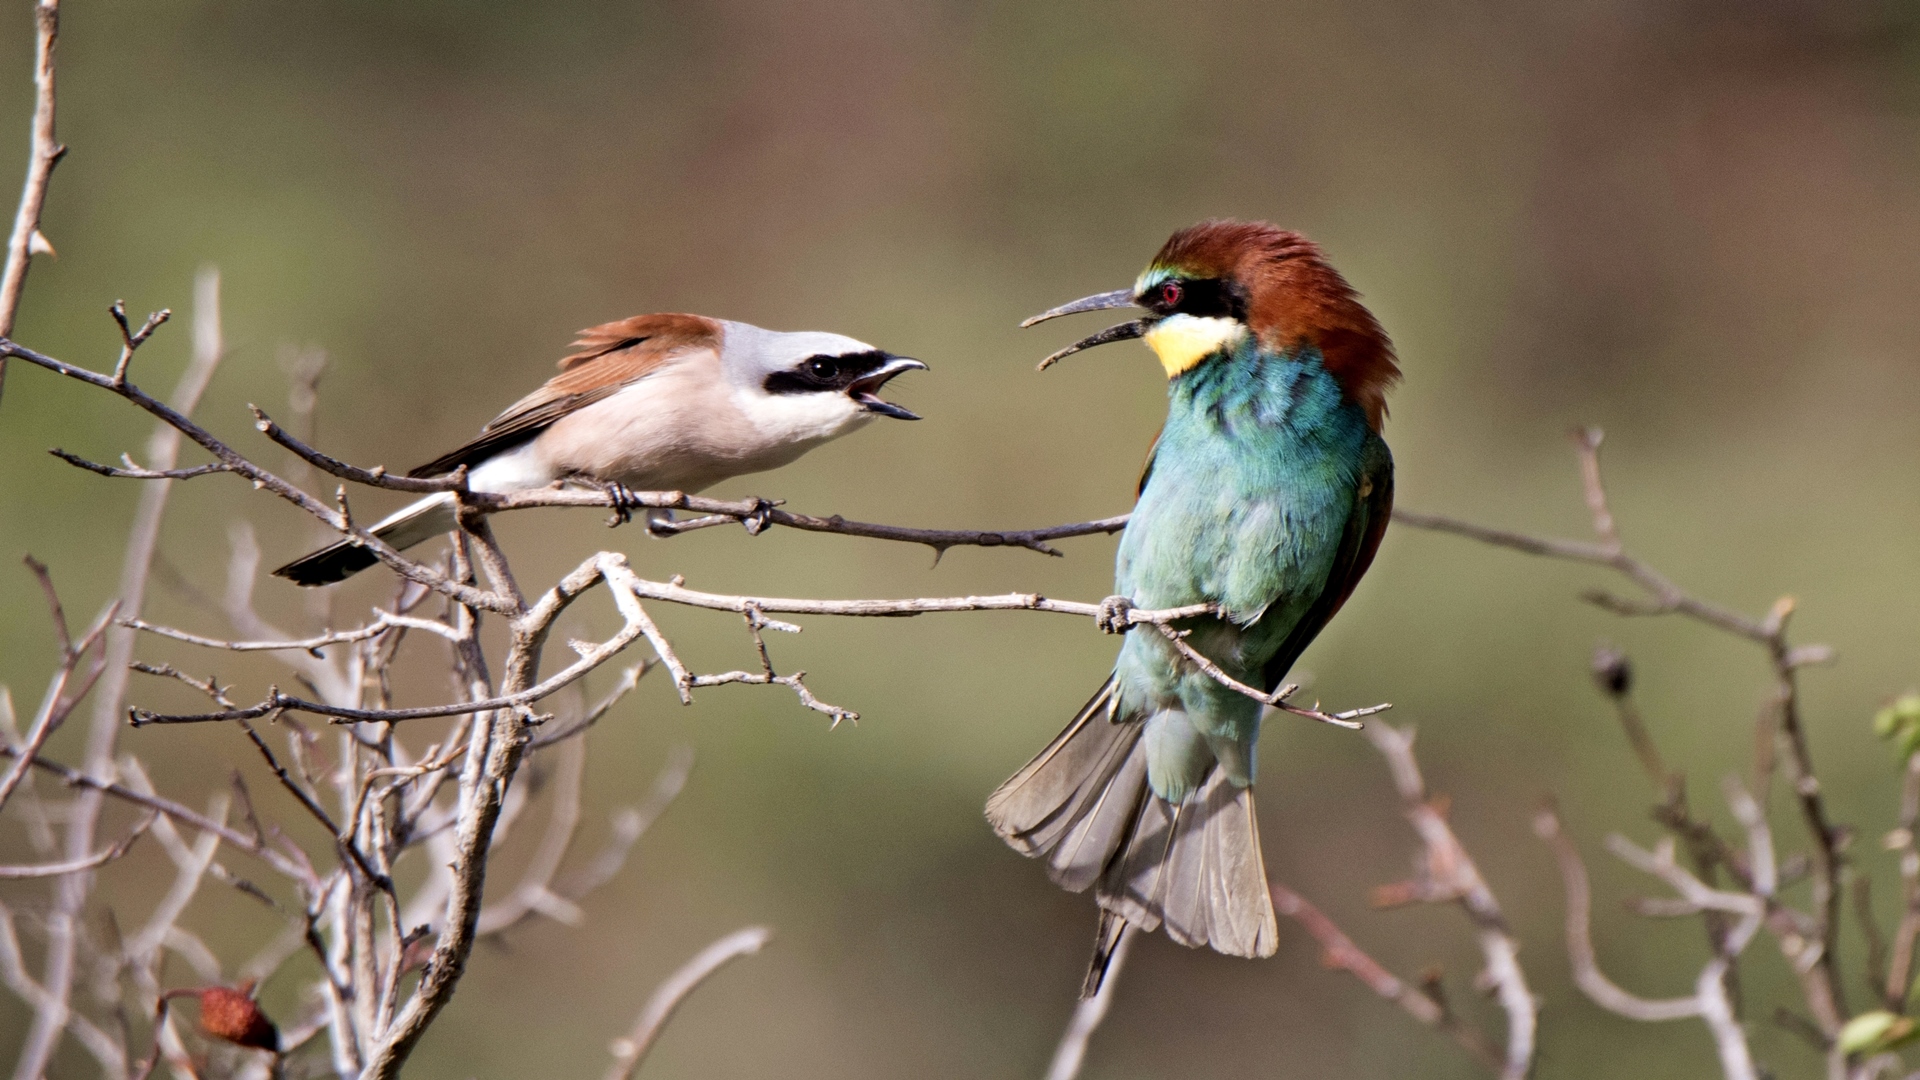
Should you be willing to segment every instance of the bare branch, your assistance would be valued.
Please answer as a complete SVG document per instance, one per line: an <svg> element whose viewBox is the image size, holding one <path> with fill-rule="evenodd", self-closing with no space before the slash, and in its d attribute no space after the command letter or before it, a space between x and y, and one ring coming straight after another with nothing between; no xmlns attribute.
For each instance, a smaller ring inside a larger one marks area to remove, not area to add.
<svg viewBox="0 0 1920 1080"><path fill-rule="evenodd" d="M0 866L0 878L13 880L59 876L93 869L122 857L139 837L144 834L153 823L155 815L151 813L141 819L124 839L94 855L81 859L57 863L21 866Z"/></svg>
<svg viewBox="0 0 1920 1080"><path fill-rule="evenodd" d="M755 673L741 670L709 675L690 675L681 670L680 683L683 693L694 688L736 684L786 686L795 693L803 707L831 717L830 729L835 728L843 721L858 722L859 713L820 701L803 685L805 671L797 671L784 676L776 674L760 631L764 628L776 628L788 632L799 632L799 627L767 619L756 609L749 608L744 616L761 662L761 671ZM678 659L668 652L661 657L671 667L679 668Z"/></svg>
<svg viewBox="0 0 1920 1080"><path fill-rule="evenodd" d="M1138 930L1130 923L1122 922L1119 940L1112 949L1099 990L1091 997L1079 1001L1066 1029L1057 1045L1046 1076L1046 1080L1074 1080L1079 1076L1091 1038L1107 1016L1118 982L1118 978Z"/></svg>
<svg viewBox="0 0 1920 1080"><path fill-rule="evenodd" d="M80 678L77 688L68 690L80 662L102 641L119 601L110 601L76 647L69 642L64 617L55 600L54 615L63 655L13 765L0 778L0 809L4 807L24 779L36 756L101 675L105 664L104 658L98 658ZM40 575L51 597L51 582L39 565Z"/></svg>
<svg viewBox="0 0 1920 1080"><path fill-rule="evenodd" d="M1591 885L1577 849L1564 833L1555 810L1544 806L1535 819L1535 832L1552 846L1560 866L1566 894L1566 942L1576 985L1596 1004L1619 1015L1638 1021L1661 1021L1700 1016L1701 1012L1699 998L1646 999L1620 988L1599 969L1591 938Z"/></svg>
<svg viewBox="0 0 1920 1080"><path fill-rule="evenodd" d="M33 762L33 767L51 774L70 786L102 794L155 811L200 830L217 833L228 843L259 858L277 871L297 881L309 881L309 872L288 860L286 856L257 839L210 819L186 806L160 796L143 794L121 784L96 780L78 770L38 756ZM17 758L18 750L0 746L0 757Z"/></svg>
<svg viewBox="0 0 1920 1080"><path fill-rule="evenodd" d="M682 745L674 748L650 788L648 795L639 805L620 809L612 817L612 834L604 847L586 867L569 876L559 891L567 898L577 900L612 880L624 864L631 849L683 790L694 762L694 752L690 746Z"/></svg>
<svg viewBox="0 0 1920 1080"><path fill-rule="evenodd" d="M1671 839L1651 853L1614 836L1608 845L1621 859L1671 884L1689 905L1701 910L1723 910L1741 915L1720 949L1697 977L1692 997L1646 1000L1621 988L1600 972L1590 938L1591 894L1585 868L1573 843L1566 837L1554 809L1544 806L1535 819L1535 831L1555 849L1567 895L1567 945L1576 983L1595 1004L1630 1019L1648 1022L1700 1017L1714 1038L1727 1080L1757 1080L1759 1075L1726 984L1731 964L1761 927L1766 910L1765 898L1773 887L1773 854L1763 815L1745 791L1730 781L1727 795L1736 815L1749 830L1750 854L1760 895L1735 894L1709 888L1675 864Z"/></svg>
<svg viewBox="0 0 1920 1080"><path fill-rule="evenodd" d="M4 904L0 904L0 980L24 1002L36 1010L36 1015L51 1013L59 1007L45 988L33 980L26 970L11 912ZM126 1068L126 1053L120 1042L83 1016L65 1009L65 1026L99 1063L108 1076L123 1075Z"/></svg>
<svg viewBox="0 0 1920 1080"><path fill-rule="evenodd" d="M1791 597L1783 597L1764 617L1756 619L1693 596L1623 547L1602 485L1599 455L1601 432L1591 428L1575 433L1585 497L1600 543L1544 538L1475 525L1445 516L1396 511L1393 519L1403 525L1455 534L1534 555L1602 566L1620 573L1642 590L1645 599L1624 599L1604 593L1588 593L1586 599L1625 615L1681 614L1757 644L1765 650L1774 678L1771 703L1775 728L1785 745L1787 773L1813 844L1812 874L1815 948L1811 976L1803 972L1803 981L1815 1019L1830 1041L1836 1037L1847 1014L1838 970L1841 893L1840 884L1845 831L1832 821L1817 780L1799 708L1798 668L1832 659L1832 650L1823 646L1792 646L1785 631L1795 606Z"/></svg>
<svg viewBox="0 0 1920 1080"><path fill-rule="evenodd" d="M1461 1021L1432 996L1398 978L1353 943L1339 927L1302 896L1278 882L1268 882L1276 911L1298 921L1322 947L1322 964L1329 969L1349 972L1378 996L1401 1007L1418 1022L1444 1032L1487 1069L1499 1076L1507 1069L1503 1056L1477 1031Z"/></svg>
<svg viewBox="0 0 1920 1080"><path fill-rule="evenodd" d="M1054 556L1063 555L1046 541L1118 532L1125 526L1128 515L1035 529L1003 531L922 529L846 520L838 515L821 517L778 510L777 502L764 499L721 500L689 495L680 491L614 492L589 489L547 489L507 494L466 492L464 473L425 479L394 475L383 467L361 468L327 455L297 439L255 406L256 427L272 440L323 472L364 485L414 492L460 491L466 504L488 513L543 507L608 507L617 510L645 509L682 510L708 515L699 522L662 523L656 534L673 535L717 524L752 521L760 530L772 524L792 529L924 545L939 553L962 546L1025 548Z"/></svg>
<svg viewBox="0 0 1920 1080"><path fill-rule="evenodd" d="M771 937L771 930L754 925L717 940L696 955L659 985L647 1002L630 1034L613 1042L611 1049L615 1060L606 1073L605 1080L630 1080L639 1065L680 1003L703 982L730 961L759 951Z"/></svg>
<svg viewBox="0 0 1920 1080"><path fill-rule="evenodd" d="M1902 912L1893 937L1884 994L1892 1009L1897 1012L1903 1011L1910 992L1917 943L1920 939L1920 843L1916 843L1916 833L1920 831L1920 752L1908 755L1903 780L1898 827L1886 838L1886 846L1898 854L1902 893Z"/></svg>
<svg viewBox="0 0 1920 1080"><path fill-rule="evenodd" d="M1391 709L1391 704L1387 703L1331 714L1290 704L1287 699L1299 689L1298 684L1286 683L1270 694L1235 679L1217 664L1193 647L1186 639L1191 631L1180 631L1160 622L1156 628L1180 654L1202 672L1229 689L1275 709L1349 730L1359 730L1364 726L1357 719Z"/></svg>
<svg viewBox="0 0 1920 1080"><path fill-rule="evenodd" d="M106 634L101 680L94 699L83 764L85 773L67 769L69 783L86 789L70 804L64 839L64 856L71 861L93 854L98 816L112 784L114 749L120 728L119 719L129 673L134 633L117 627ZM92 874L82 872L61 877L46 923L47 941L41 983L47 994L36 1011L16 1065L15 1080L36 1080L45 1072L72 1017L70 1000L75 973L80 919L92 886ZM134 617L140 613L171 480L158 480L144 487L133 519L117 591L119 613ZM171 407L149 398L163 420L149 440L146 459L162 471L176 465L182 429L167 418L192 426L186 417L198 402L220 360L219 354L195 352L176 387ZM90 380L124 395L133 388L115 385L111 378L88 372ZM19 356L31 352L0 336L0 352ZM201 304L196 316L217 318L217 310Z"/></svg>
<svg viewBox="0 0 1920 1080"><path fill-rule="evenodd" d="M1475 926L1486 969L1483 977L1492 988L1507 1018L1507 1042L1502 1075L1505 1080L1521 1080L1530 1072L1536 1049L1538 1003L1529 988L1517 957L1519 946L1506 923L1497 899L1435 803L1429 800L1413 751L1413 729L1397 729L1385 723L1366 726L1364 734L1386 760L1402 801L1403 812L1424 844L1423 879L1407 886L1391 886L1381 891L1393 894L1406 893L1421 899L1456 901Z"/></svg>
<svg viewBox="0 0 1920 1080"><path fill-rule="evenodd" d="M1099 618L1103 605L1051 599L1037 594L877 600L815 600L724 595L686 589L678 580L662 583L636 578L621 553L603 552L592 557L530 607L522 621L529 626L544 626L584 591L603 580L613 586L613 597L628 621L617 635L590 649L566 669L525 690L477 701L404 709L356 709L294 697L272 687L264 701L250 707L195 714L161 714L138 708L130 712L134 725L213 722L260 718L276 710L297 710L354 722L394 722L527 706L576 681L643 635L649 639L683 692L701 683L679 663L653 621L630 599L640 597L745 615L750 611L874 617L910 616L935 612L1032 610ZM1161 610L1128 609L1122 625L1156 625L1213 612L1212 606L1201 604ZM776 681L793 688L794 676L765 681L750 675L706 677L726 682ZM847 711L813 701L808 706L827 713ZM1345 713L1326 719L1346 725Z"/></svg>
<svg viewBox="0 0 1920 1080"><path fill-rule="evenodd" d="M0 339L11 336L33 254L53 254L54 249L38 229L51 174L67 150L55 136L56 96L55 49L57 44L59 0L36 0L34 11L36 20L35 101L28 166L0 280ZM0 387L5 386L6 358L0 355Z"/></svg>
<svg viewBox="0 0 1920 1080"><path fill-rule="evenodd" d="M364 529L354 526L338 512L284 479L250 461L179 411L151 397L133 384L40 354L8 339L0 338L0 356L16 357L73 379L109 390L162 420L168 427L194 441L237 474L289 502L372 551L384 563L404 577L469 605L509 615L518 613L509 599L450 579L432 567L410 560ZM170 456L163 468L172 468Z"/></svg>
<svg viewBox="0 0 1920 1080"><path fill-rule="evenodd" d="M544 732L529 743L529 750L537 750L584 733L591 728L615 705L636 687L639 680L660 663L657 657L626 668L614 688L578 718L566 724Z"/></svg>
<svg viewBox="0 0 1920 1080"><path fill-rule="evenodd" d="M212 463L185 468L159 470L142 468L127 460L119 467L104 465L55 447L48 451L51 455L79 468L107 477L150 480L155 479L189 479L205 475L234 471L231 466L221 463Z"/></svg>
<svg viewBox="0 0 1920 1080"><path fill-rule="evenodd" d="M586 758L583 740L571 740L560 746L559 778L555 785L548 828L515 889L499 903L482 908L475 933L480 936L501 933L536 912L572 926L582 919L577 905L553 892L551 885L572 842L580 821L582 788Z"/></svg>

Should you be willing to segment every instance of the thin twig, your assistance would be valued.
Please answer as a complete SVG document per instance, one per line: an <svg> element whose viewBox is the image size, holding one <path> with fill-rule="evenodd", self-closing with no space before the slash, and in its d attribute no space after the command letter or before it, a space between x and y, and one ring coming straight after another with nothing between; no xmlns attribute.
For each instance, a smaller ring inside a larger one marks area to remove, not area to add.
<svg viewBox="0 0 1920 1080"><path fill-rule="evenodd" d="M658 658L650 658L622 671L616 686L578 718L564 725L556 725L551 731L544 731L529 744L529 750L537 750L584 733L593 727L600 719L637 686L639 680L660 663Z"/></svg>
<svg viewBox="0 0 1920 1080"><path fill-rule="evenodd" d="M528 706L578 680L643 635L672 670L678 664L657 628L641 609L625 607L627 597L640 597L745 615L749 611L893 618L938 612L979 611L1040 611L1100 618L1103 605L1052 599L1037 594L920 598L897 600L821 600L723 595L687 589L677 581L653 582L634 577L623 555L604 551L591 558L528 609L527 620L550 621L558 609L600 581L614 582L614 598L627 618L627 625L610 639L593 647L568 668L525 690L477 701L402 709L357 709L304 699L271 688L266 698L250 707L191 714L162 714L139 708L129 712L133 725L219 722L263 717L277 710L296 710L353 722L395 722ZM1125 625L1157 625L1212 612L1212 606L1201 604L1161 610L1128 609ZM702 678L723 682L775 681L800 691L791 675L768 681L744 672L717 676L695 676L681 668L675 672L677 685L684 691L699 685ZM809 707L830 713L844 711L812 701ZM1326 719L1347 726L1344 713Z"/></svg>
<svg viewBox="0 0 1920 1080"><path fill-rule="evenodd" d="M568 876L558 890L563 897L576 901L611 881L623 866L632 848L684 789L694 763L694 752L690 746L681 745L674 748L650 787L647 797L639 805L620 808L612 815L610 836L600 852L583 868Z"/></svg>
<svg viewBox="0 0 1920 1080"><path fill-rule="evenodd" d="M36 24L35 101L28 166L0 280L0 339L11 336L33 254L54 254L54 249L38 228L52 171L67 151L55 136L56 100L56 74L55 55L58 33L59 0L37 0L34 6ZM0 355L0 388L4 387L6 359Z"/></svg>
<svg viewBox="0 0 1920 1080"><path fill-rule="evenodd" d="M46 1072L69 1021L82 913L92 889L92 874L85 872L60 877L53 905L47 916L42 985L47 993L22 1044L15 1080L36 1080ZM133 645L133 631L116 628L106 634L101 683L96 689L83 762L84 774L70 769L86 789L70 804L63 845L66 859L83 859L95 851L97 823L111 775ZM159 480L144 486L133 518L117 590L119 613L134 618L140 614L172 480ZM220 362L220 353L195 350L172 395L171 406L147 397L160 420L149 441L145 458L160 470L175 466L183 428ZM217 277L203 273L196 283L196 318L218 320ZM124 395L134 388L90 372L88 380ZM22 356L29 352L0 335L0 351ZM292 867L283 857L278 865Z"/></svg>
<svg viewBox="0 0 1920 1080"><path fill-rule="evenodd" d="M1788 777L1811 839L1814 920L1812 943L1792 956L1814 1017L1830 1042L1836 1037L1847 1014L1838 967L1844 830L1832 821L1816 776L1799 707L1798 669L1832 660L1833 650L1821 645L1791 646L1785 631L1795 603L1784 597L1763 618L1754 618L1691 595L1648 564L1628 553L1622 544L1603 486L1599 458L1602 434L1596 427L1574 432L1586 502L1599 543L1539 537L1476 525L1445 516L1396 511L1393 520L1407 526L1450 533L1530 554L1606 567L1625 576L1645 594L1645 599L1624 598L1593 590L1582 598L1622 615L1680 614L1758 644L1765 650L1774 678L1771 706L1774 728L1785 746Z"/></svg>
<svg viewBox="0 0 1920 1080"><path fill-rule="evenodd" d="M1535 832L1552 846L1561 870L1566 897L1566 944L1575 983L1588 998L1606 1010L1633 1020L1653 1022L1700 1016L1698 997L1646 999L1617 986L1600 970L1591 939L1591 888L1585 866L1574 844L1565 834L1554 809L1545 806L1535 817Z"/></svg>
<svg viewBox="0 0 1920 1080"><path fill-rule="evenodd" d="M1519 945L1508 926L1497 899L1435 803L1429 799L1413 748L1414 732L1382 723L1365 727L1365 735L1386 760L1401 799L1404 814L1424 845L1421 880L1379 891L1389 895L1458 902L1474 925L1486 967L1484 975L1507 1017L1507 1039L1501 1074L1504 1080L1522 1080L1530 1073L1536 1052L1538 1006L1518 960Z"/></svg>
<svg viewBox="0 0 1920 1080"><path fill-rule="evenodd" d="M1229 689L1275 709L1349 730L1359 730L1365 726L1358 719L1391 709L1391 704L1387 703L1331 714L1290 704L1286 699L1299 690L1297 684L1284 684L1271 693L1261 691L1234 678L1216 663L1193 647L1186 639L1190 631L1181 631L1160 622L1155 627L1181 656L1203 673Z"/></svg>
<svg viewBox="0 0 1920 1080"><path fill-rule="evenodd" d="M1584 865L1551 806L1543 807L1535 819L1535 831L1555 849L1567 895L1567 946L1576 984L1595 1004L1630 1019L1650 1022L1699 1017L1713 1036L1726 1080L1756 1080L1759 1076L1744 1030L1734 1010L1727 980L1731 965L1761 927L1777 880L1770 834L1760 808L1736 781L1728 780L1728 803L1749 834L1748 856L1753 869L1754 893L1731 893L1709 887L1677 864L1671 838L1649 852L1617 836L1609 838L1609 848L1626 862L1671 884L1686 904L1698 910L1720 910L1740 916L1719 949L1696 978L1694 994L1686 998L1646 999L1620 988L1599 970L1590 937L1591 892Z"/></svg>
<svg viewBox="0 0 1920 1080"><path fill-rule="evenodd" d="M153 823L156 814L150 813L140 820L125 838L96 854L82 859L56 863L21 866L0 866L0 879L16 880L59 876L93 869L122 857Z"/></svg>
<svg viewBox="0 0 1920 1080"><path fill-rule="evenodd" d="M156 795L147 795L118 783L99 781L78 770L43 757L36 757L33 766L58 778L67 785L118 799L158 812L199 830L217 833L228 843L259 858L277 871L297 881L307 881L308 874L284 855L261 840L212 820L184 805ZM0 757L15 758L18 752L8 747L0 747Z"/></svg>
<svg viewBox="0 0 1920 1080"><path fill-rule="evenodd" d="M1920 842L1916 842L1916 833L1920 831L1920 751L1908 756L1903 776L1899 825L1887 838L1887 846L1898 854L1902 896L1902 912L1892 940L1884 996L1894 1011L1903 1012L1911 990L1916 943L1920 941Z"/></svg>
<svg viewBox="0 0 1920 1080"><path fill-rule="evenodd" d="M498 903L482 909L475 934L483 936L501 933L537 912L564 924L575 925L583 918L577 905L555 893L551 886L579 827L586 752L583 740L571 740L560 747L559 777L554 789L548 827L515 889Z"/></svg>
<svg viewBox="0 0 1920 1080"><path fill-rule="evenodd" d="M735 932L716 941L697 954L660 984L649 999L629 1034L613 1042L611 1049L614 1060L605 1075L605 1080L630 1080L672 1014L686 997L709 977L732 960L758 952L771 939L771 931L765 927L753 926Z"/></svg>
<svg viewBox="0 0 1920 1080"><path fill-rule="evenodd" d="M1322 947L1322 964L1329 969L1349 972L1378 996L1401 1007L1418 1022L1446 1033L1477 1061L1498 1076L1507 1068L1501 1053L1476 1030L1461 1021L1432 996L1398 978L1362 950L1323 913L1298 893L1276 882L1268 882L1276 912L1297 920Z"/></svg>
<svg viewBox="0 0 1920 1080"><path fill-rule="evenodd" d="M1057 1045L1046 1076L1046 1080L1076 1080L1083 1065L1091 1038L1108 1014L1121 972L1138 930L1130 923L1122 923L1120 938L1112 949L1099 990L1091 997L1078 1002L1067 1027Z"/></svg>
<svg viewBox="0 0 1920 1080"><path fill-rule="evenodd" d="M194 441L237 474L294 505L371 551L378 559L404 577L464 603L509 615L516 613L509 599L450 579L431 566L408 559L363 528L352 525L338 512L289 482L248 459L186 417L183 412L157 400L123 378L103 374L41 354L7 338L0 338L0 356L16 357L68 377L113 392L161 420L168 428ZM163 467L172 468L170 459Z"/></svg>
<svg viewBox="0 0 1920 1080"><path fill-rule="evenodd" d="M0 779L0 809L4 808L16 789L24 780L36 756L102 674L105 664L104 657L98 658L78 680L79 685L69 690L81 661L100 644L109 629L118 601L110 601L105 609L83 636L77 648L68 641L64 618L56 603L54 613L63 655L13 764ZM51 595L51 583L40 566L41 575Z"/></svg>
<svg viewBox="0 0 1920 1080"><path fill-rule="evenodd" d="M332 475L365 485L414 492L461 491L468 506L489 513L544 507L610 507L616 509L688 510L726 521L754 521L761 527L777 525L793 529L924 545L938 552L961 546L1024 548L1055 556L1063 555L1047 541L1118 532L1125 527L1128 515L1034 529L993 531L922 529L847 520L839 515L824 517L786 512L767 499L721 500L689 495L680 491L612 492L589 489L546 489L506 494L466 492L463 474L424 479L393 475L383 467L364 469L332 457L302 442L255 407L256 428L309 464ZM664 536L690 530L686 522L660 530Z"/></svg>

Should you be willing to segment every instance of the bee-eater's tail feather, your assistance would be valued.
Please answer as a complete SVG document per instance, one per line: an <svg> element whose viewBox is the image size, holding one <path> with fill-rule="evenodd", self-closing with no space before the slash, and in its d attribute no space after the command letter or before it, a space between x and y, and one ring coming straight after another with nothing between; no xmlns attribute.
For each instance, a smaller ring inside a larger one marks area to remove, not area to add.
<svg viewBox="0 0 1920 1080"><path fill-rule="evenodd" d="M1100 990L1112 964L1117 950L1128 923L1125 919L1102 907L1096 933L1094 952L1079 997L1084 1000L1094 997Z"/></svg>
<svg viewBox="0 0 1920 1080"><path fill-rule="evenodd" d="M1148 932L1163 924L1172 940L1191 947L1208 946L1227 955L1266 957L1276 952L1278 931L1265 874L1251 789L1234 784L1223 769L1215 767L1200 790L1176 806L1152 795L1143 801L1126 846L1102 876L1097 894L1101 907Z"/></svg>
<svg viewBox="0 0 1920 1080"><path fill-rule="evenodd" d="M405 549L457 528L455 500L451 494L438 494L418 501L377 524L371 532L395 549ZM271 573L304 586L320 586L338 582L378 563L378 558L370 549L352 540L342 539L276 569Z"/></svg>
<svg viewBox="0 0 1920 1080"><path fill-rule="evenodd" d="M1111 678L1046 749L1005 783L988 799L986 815L998 834L1023 855L1045 859L1056 883L1078 892L1097 882L1102 915L1093 960L1083 987L1083 997L1098 991L1126 923L1148 933L1164 925L1173 940L1191 947L1208 946L1233 956L1266 957L1277 951L1278 930L1265 875L1251 789L1235 784L1224 767L1212 766L1198 790L1175 805L1149 789L1144 721L1114 717Z"/></svg>
<svg viewBox="0 0 1920 1080"><path fill-rule="evenodd" d="M1082 891L1097 881L1125 839L1146 791L1146 763L1139 722L1112 720L1110 679L1048 747L992 794L986 806L987 819L1001 837L1022 854L1046 859L1052 879L1070 891Z"/></svg>

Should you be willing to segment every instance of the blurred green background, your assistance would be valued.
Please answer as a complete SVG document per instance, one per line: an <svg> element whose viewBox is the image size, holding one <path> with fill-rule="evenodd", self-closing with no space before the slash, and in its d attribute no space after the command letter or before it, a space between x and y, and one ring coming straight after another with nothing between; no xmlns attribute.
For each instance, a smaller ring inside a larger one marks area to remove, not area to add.
<svg viewBox="0 0 1920 1080"><path fill-rule="evenodd" d="M690 310L788 329L835 329L930 362L892 394L927 419L884 424L717 494L783 496L797 509L924 526L1025 527L1121 512L1163 407L1163 379L1143 348L1119 345L1035 375L1032 362L1083 328L1014 329L1025 314L1129 281L1170 230L1213 214L1268 218L1320 240L1395 337L1406 374L1389 426L1403 506L1566 535L1586 529L1566 429L1604 424L1616 510L1631 545L1693 590L1749 612L1798 596L1797 639L1834 644L1841 662L1805 679L1815 758L1890 913L1896 769L1867 726L1877 704L1920 679L1920 9L1910 2L1595 0L1571 3L667 3L329 2L74 3L62 27L60 134L73 150L55 176L44 228L61 257L36 261L16 337L57 357L109 367L118 341L104 307L187 309L196 266L221 267L231 352L199 416L271 465L286 458L250 431L245 402L286 413L285 347L327 350L316 439L343 458L404 468L444 450L547 375L574 328L650 310ZM652 678L593 735L585 855L679 742L698 748L692 783L576 929L538 922L484 947L409 1075L452 1078L594 1076L653 984L706 941L751 921L773 925L776 943L698 991L646 1065L646 1076L1037 1077L1069 1012L1089 943L1093 909L997 842L979 817L985 794L1051 736L1102 677L1115 642L1058 616L970 614L886 622L813 619L774 656L864 719L835 731L780 690L713 688L684 709ZM1684 993L1704 956L1696 927L1633 920L1617 901L1652 885L1600 859L1607 830L1650 841L1649 793L1585 669L1598 639L1634 654L1653 732L1710 806L1719 775L1747 767L1765 670L1756 650L1679 622L1617 620L1574 599L1601 575L1395 528L1363 588L1302 663L1329 707L1391 701L1518 931L1543 1012L1540 1077L1703 1076L1715 1065L1702 1028L1629 1024L1591 1007L1566 980L1558 880L1528 817L1551 792L1595 867L1601 958L1616 979L1648 995ZM1091 1077L1478 1075L1452 1044L1318 963L1312 941L1287 923L1279 956L1254 964L1143 940L1086 1067ZM77 621L111 594L136 492L47 457L54 444L103 460L142 448L151 424L111 397L14 364L0 411L0 677L32 703L55 653L23 553L48 560ZM926 551L844 538L720 529L658 542L587 511L515 515L501 527L522 582L540 583L608 544L646 573L723 591L881 597L1021 589L1097 601L1109 588L1111 539L1070 540L1064 560L1018 551ZM1471 935L1455 910L1369 911L1366 889L1407 875L1415 849L1375 753L1357 736L1284 718L1269 722L1259 790L1268 865L1403 976L1439 964L1460 1010L1486 1020ZM219 590L231 522L252 522L271 566L315 539L292 509L217 476L176 487L149 614L214 633L225 628L178 583ZM129 732L167 791L196 802L253 754L232 729ZM24 1L0 12L0 176L24 161L31 23ZM1776 950L1760 941L1749 965L1757 1051L1789 1076L1809 1073L1813 1055L1765 1016L1794 995ZM278 929L267 914L210 886L190 922L235 964ZM736 620L665 612L690 661L709 671L752 662ZM151 844L107 875L105 899L136 912L171 873ZM209 669L256 695L278 670L145 640L139 655ZM170 388L189 345L177 324L139 355L137 381ZM270 581L261 606L286 627L317 625L302 595ZM341 622L389 594L372 573L339 591ZM423 665L402 701L439 700L445 679ZM25 1011L2 997L0 1047L16 1043ZM147 679L132 700L186 706L189 698ZM1797 849L1797 818L1776 789L1773 819ZM300 989L291 977L265 989L283 1015ZM595 605L572 633L605 632L614 616ZM0 856L25 857L18 827L4 828ZM78 758L79 722L52 754ZM94 1074L70 1049L58 1075ZM30 914L44 889L6 893Z"/></svg>

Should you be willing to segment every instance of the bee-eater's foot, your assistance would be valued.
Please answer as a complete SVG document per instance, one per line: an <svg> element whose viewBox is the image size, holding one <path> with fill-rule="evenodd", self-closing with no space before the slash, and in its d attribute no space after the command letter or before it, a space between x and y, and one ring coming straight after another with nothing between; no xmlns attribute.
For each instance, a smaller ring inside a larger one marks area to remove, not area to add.
<svg viewBox="0 0 1920 1080"><path fill-rule="evenodd" d="M777 503L761 497L753 497L754 509L739 520L750 536L757 536L769 526L771 514Z"/></svg>
<svg viewBox="0 0 1920 1080"><path fill-rule="evenodd" d="M1133 624L1131 613L1135 605L1127 596L1113 595L1102 601L1096 616L1096 623L1101 631L1111 634L1126 633Z"/></svg>

